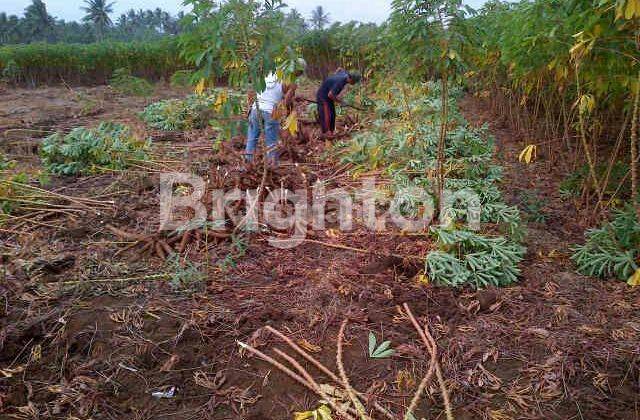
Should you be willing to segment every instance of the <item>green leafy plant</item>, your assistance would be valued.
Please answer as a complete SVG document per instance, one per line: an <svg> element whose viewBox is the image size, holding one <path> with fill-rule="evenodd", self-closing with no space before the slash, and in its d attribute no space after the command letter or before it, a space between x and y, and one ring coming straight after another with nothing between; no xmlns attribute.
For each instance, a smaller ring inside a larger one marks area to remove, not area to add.
<svg viewBox="0 0 640 420"><path fill-rule="evenodd" d="M192 84L193 71L189 70L179 70L171 75L170 81L170 85L175 88L186 88L191 86Z"/></svg>
<svg viewBox="0 0 640 420"><path fill-rule="evenodd" d="M226 270L230 268L236 268L237 260L245 255L248 247L247 241L245 237L240 235L231 235L232 243L231 248L223 260L219 262L219 265L222 270Z"/></svg>
<svg viewBox="0 0 640 420"><path fill-rule="evenodd" d="M9 59L6 63L2 69L1 76L1 80L7 83L11 84L15 84L20 78L21 73L20 68L14 59Z"/></svg>
<svg viewBox="0 0 640 420"><path fill-rule="evenodd" d="M206 278L205 274L201 271L199 267L187 260L183 261L177 253L172 253L167 260L167 265L171 272L171 277L169 281L171 286L175 290L181 290L183 291L192 290L202 283Z"/></svg>
<svg viewBox="0 0 640 420"><path fill-rule="evenodd" d="M153 103L144 109L140 116L147 125L153 128L167 131L196 129L205 127L209 124L215 124L216 118L227 119L242 114L244 95L227 89L214 89L202 95L194 94L182 99L169 99Z"/></svg>
<svg viewBox="0 0 640 420"><path fill-rule="evenodd" d="M156 41L136 42L104 42L88 44L56 43L38 43L7 45L0 46L0 73L7 77L12 84L25 85L33 87L42 85L59 84L63 80L69 84L106 84L116 69L129 68L132 74L154 81L170 77L176 70L188 68L185 60L181 59L176 38L167 37Z"/></svg>
<svg viewBox="0 0 640 420"><path fill-rule="evenodd" d="M517 264L523 259L525 249L524 247L503 237L492 237L465 230L436 228L431 229L437 240L439 250L430 252L426 257L425 271L430 280L435 283L451 286L460 286L468 284L477 288L483 288L489 286L503 286L516 282L520 271Z"/></svg>
<svg viewBox="0 0 640 420"><path fill-rule="evenodd" d="M120 123L110 122L103 122L97 127L93 128L79 127L65 135L58 133L51 135L43 141L40 153L44 167L53 174L64 175L90 174L106 170L121 170L127 168L134 160L147 160L149 143L138 139L133 136L129 127Z"/></svg>
<svg viewBox="0 0 640 420"><path fill-rule="evenodd" d="M378 346L377 342L377 338L373 332L369 332L368 341L369 358L378 358L378 359L390 357L395 353L394 349L390 348L391 344L389 340L383 342Z"/></svg>
<svg viewBox="0 0 640 420"><path fill-rule="evenodd" d="M585 244L576 246L571 258L576 263L578 271L586 275L604 278L613 277L626 281L634 272L640 268L640 224L633 206L629 205L620 210L616 210L612 219L598 228L587 231Z"/></svg>
<svg viewBox="0 0 640 420"><path fill-rule="evenodd" d="M143 96L150 96L153 92L153 85L146 80L132 75L130 69L126 68L119 68L114 71L111 79L110 80L110 86L117 92L124 95Z"/></svg>

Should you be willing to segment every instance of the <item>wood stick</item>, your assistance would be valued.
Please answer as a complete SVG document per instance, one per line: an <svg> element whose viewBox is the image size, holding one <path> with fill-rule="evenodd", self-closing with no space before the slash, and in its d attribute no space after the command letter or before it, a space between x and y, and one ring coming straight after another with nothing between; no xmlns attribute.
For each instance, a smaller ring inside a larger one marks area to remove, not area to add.
<svg viewBox="0 0 640 420"><path fill-rule="evenodd" d="M322 390L320 386L306 370L292 357L276 348L274 348L274 351L286 360L299 371L306 380L315 388L315 392L328 402L335 411L342 416L351 417L339 405L335 403L334 399L329 396Z"/></svg>
<svg viewBox="0 0 640 420"><path fill-rule="evenodd" d="M364 411L362 404L355 394L355 392L351 386L342 361L342 346L344 338L344 333L349 319L345 319L342 323L337 338L337 350L336 359L338 370L341 380L342 385L345 389L349 397L362 420L369 420L369 418Z"/></svg>
<svg viewBox="0 0 640 420"><path fill-rule="evenodd" d="M435 353L436 344L428 329L429 328L422 329L413 315L408 305L405 302L403 306L412 323L418 332L423 342L428 349L433 348ZM435 370L442 394L443 394L443 398L447 420L453 420L453 416L451 406L450 404L448 391L446 387L439 363L436 358L435 363Z"/></svg>
<svg viewBox="0 0 640 420"><path fill-rule="evenodd" d="M274 327L267 325L265 328L280 338L295 351L329 377L337 384L341 384L341 381L335 373L330 370L315 358L300 347L292 340ZM376 410L391 420L398 418L396 416L378 403L374 401L374 406ZM365 398L364 394L354 389L356 395Z"/></svg>
<svg viewBox="0 0 640 420"><path fill-rule="evenodd" d="M316 389L314 389L313 385L302 377L271 357L249 345L240 341L236 341L239 346L260 358L283 372L313 392L318 393ZM327 402L338 412L344 412L338 406L334 407L334 403L332 399L328 399ZM348 420L355 420L353 417L345 413L343 416Z"/></svg>

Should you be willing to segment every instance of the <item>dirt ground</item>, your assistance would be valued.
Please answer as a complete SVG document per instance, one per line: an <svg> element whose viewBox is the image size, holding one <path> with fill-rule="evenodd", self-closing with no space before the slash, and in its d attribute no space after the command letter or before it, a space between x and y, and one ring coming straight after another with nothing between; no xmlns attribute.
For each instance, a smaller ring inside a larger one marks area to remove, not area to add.
<svg viewBox="0 0 640 420"><path fill-rule="evenodd" d="M224 239L204 248L185 250L190 257L211 267L207 279L195 278L186 268L153 256L137 258L140 250L112 233L107 224L129 232L153 233L158 221L158 171L143 170L53 181L49 188L60 193L115 201L111 208L64 220L58 229L44 224L57 224L59 219L42 219L17 233L0 233L2 260L0 339L0 414L5 418L184 419L291 419L293 412L316 408L319 398L281 372L238 347L237 339L272 355L274 348L292 351L264 326L273 325L336 372L336 341L342 321L348 318L343 363L354 388L364 393L369 404L376 402L399 412L407 406L427 367L427 355L400 305L408 303L420 322L431 325L456 418L590 418L640 419L640 293L621 282L605 282L576 275L569 258L569 244L580 241L582 226L569 205L558 198L557 185L564 174L542 160L527 167L516 162L522 144L473 97L461 101L462 112L473 125L488 122L499 143L498 161L506 168L504 191L510 202L518 204L522 192L535 188L547 216L547 223L530 223L522 280L512 287L482 291L456 290L420 284L415 277L431 244L429 237L369 232L357 220L353 232L319 231L302 245L288 251L267 245L265 235L254 235L234 244ZM108 119L126 122L150 136L135 115L149 102L183 93L160 88L152 99L121 97L103 86L70 92L62 88L12 91L0 107L0 137L11 138L9 148L24 142L37 143L44 133ZM295 186L321 178L348 189L354 185L347 168L324 157L324 142L313 141L297 147L296 165L286 158L280 177ZM156 142L154 151L172 169L233 167L233 158L213 157L206 146L210 133L200 131ZM442 393L434 380L416 414L418 418L444 418ZM367 355L368 332L391 341L396 353L388 359L372 360ZM321 384L332 381L306 362L305 366ZM235 181L251 183L258 176L241 172ZM16 153L23 163L35 166L37 159ZM404 260L377 257L384 254L410 256ZM82 101L98 102L94 109Z"/></svg>

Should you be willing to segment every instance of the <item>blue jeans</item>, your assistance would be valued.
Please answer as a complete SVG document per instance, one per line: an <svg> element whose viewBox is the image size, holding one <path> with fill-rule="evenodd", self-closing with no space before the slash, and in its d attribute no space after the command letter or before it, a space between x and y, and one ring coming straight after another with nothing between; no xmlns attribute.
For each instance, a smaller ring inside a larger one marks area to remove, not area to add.
<svg viewBox="0 0 640 420"><path fill-rule="evenodd" d="M271 118L271 112L261 111L265 129L265 140L267 151L267 160L273 163L277 163L278 158L278 154L276 149L280 127L280 122ZM248 161L252 161L253 157L261 131L260 123L256 109L255 108L251 110L249 117L247 140L245 151L246 158Z"/></svg>

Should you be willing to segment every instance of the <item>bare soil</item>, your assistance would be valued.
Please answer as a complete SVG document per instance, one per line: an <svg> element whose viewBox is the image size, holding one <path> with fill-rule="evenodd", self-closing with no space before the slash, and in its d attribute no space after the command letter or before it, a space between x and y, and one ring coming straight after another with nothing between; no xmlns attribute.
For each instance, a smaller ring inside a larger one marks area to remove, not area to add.
<svg viewBox="0 0 640 420"><path fill-rule="evenodd" d="M344 361L353 386L375 401L402 413L427 367L427 356L416 333L398 307L407 302L421 321L429 324L436 339L443 371L456 418L640 418L640 320L640 291L630 289L621 282L607 282L575 275L569 256L569 245L580 240L582 227L569 206L558 198L557 185L563 175L539 162L527 167L516 162L522 144L472 97L461 102L463 112L472 125L489 121L501 147L496 159L507 169L503 189L511 202L518 203L519 192L536 186L548 217L546 224L530 224L521 283L508 288L482 291L456 290L418 283L419 262L433 245L427 236L406 236L398 232L372 233L357 220L351 233L328 228L291 250L275 249L265 241L269 235L257 234L246 238L246 251L225 240L185 252L191 260L209 267L207 279L179 281L156 276L181 270L156 256L141 257L105 226L110 224L129 232L153 233L158 225L158 173L139 170L88 177L55 179L49 188L64 194L114 200L111 211L40 222L61 223L63 229L31 224L18 234L0 233L2 264L0 290L4 303L0 308L0 414L6 418L185 419L291 419L293 412L316 408L319 399L281 372L238 348L237 339L268 353L287 346L261 327L268 325L278 328L335 371L336 340L341 322L349 318ZM151 100L183 94L162 88L151 99L125 98L100 87L80 90L99 104L99 112L83 114L77 94L61 88L9 91L10 100L0 104L0 127L16 142L37 142L43 134L26 130L60 131L106 119L127 122L150 136L135 115ZM175 171L218 165L234 171L233 154L211 157L210 133L201 131L157 142L153 151ZM300 186L316 179L332 179L332 185L351 189L355 183L345 168L325 157L323 141L295 145L297 167L286 159L279 175ZM434 380L416 415L427 418L444 418L441 392ZM376 361L367 357L368 331L392 341L396 355ZM36 167L38 159L19 155L20 164ZM239 173L236 180L259 180L259 174ZM330 382L322 374L305 364L319 382ZM152 396L176 387L169 399ZM379 257L393 253L408 256L403 260Z"/></svg>

